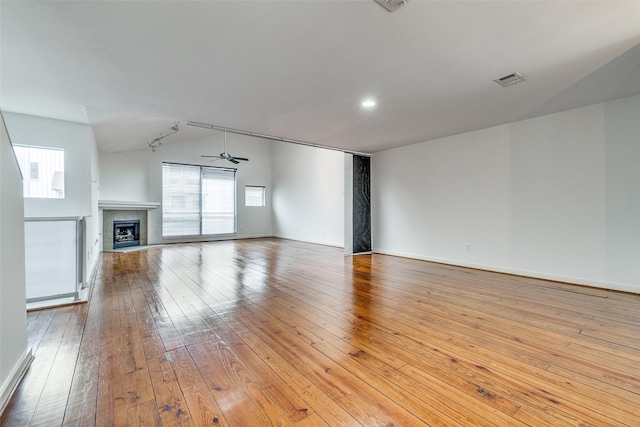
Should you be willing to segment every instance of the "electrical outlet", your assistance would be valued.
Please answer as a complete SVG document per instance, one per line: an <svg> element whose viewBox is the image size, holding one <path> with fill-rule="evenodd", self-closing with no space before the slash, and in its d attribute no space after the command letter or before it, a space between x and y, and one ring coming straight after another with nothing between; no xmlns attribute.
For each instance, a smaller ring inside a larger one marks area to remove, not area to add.
<svg viewBox="0 0 640 427"><path fill-rule="evenodd" d="M471 251L471 243L466 243L465 248L466 251L469 252Z"/></svg>

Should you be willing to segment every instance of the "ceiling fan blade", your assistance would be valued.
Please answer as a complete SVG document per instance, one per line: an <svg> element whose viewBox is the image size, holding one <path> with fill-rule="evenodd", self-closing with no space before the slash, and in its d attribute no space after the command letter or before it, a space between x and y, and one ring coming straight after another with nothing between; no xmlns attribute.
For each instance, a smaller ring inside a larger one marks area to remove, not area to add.
<svg viewBox="0 0 640 427"><path fill-rule="evenodd" d="M201 155L201 157L205 157L218 158L219 160L220 156L214 155Z"/></svg>
<svg viewBox="0 0 640 427"><path fill-rule="evenodd" d="M249 159L247 158L241 157L237 157L233 156L234 159L236 160L245 161L249 161Z"/></svg>
<svg viewBox="0 0 640 427"><path fill-rule="evenodd" d="M239 160L238 162L235 158L231 157L231 158L226 159L235 164L239 164Z"/></svg>

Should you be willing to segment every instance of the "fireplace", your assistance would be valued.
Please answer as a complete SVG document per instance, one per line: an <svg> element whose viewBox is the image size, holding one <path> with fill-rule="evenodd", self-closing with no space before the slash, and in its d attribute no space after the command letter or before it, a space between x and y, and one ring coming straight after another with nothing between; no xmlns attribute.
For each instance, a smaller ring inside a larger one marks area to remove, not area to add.
<svg viewBox="0 0 640 427"><path fill-rule="evenodd" d="M139 220L139 246L146 246L148 243L148 220L147 209L111 209L109 205L108 208L101 208L102 216L102 229L103 251L107 252L119 249L113 247L115 241L114 236L114 222L131 223Z"/></svg>
<svg viewBox="0 0 640 427"><path fill-rule="evenodd" d="M135 246L140 246L140 220L127 220L125 221L113 221L113 249Z"/></svg>

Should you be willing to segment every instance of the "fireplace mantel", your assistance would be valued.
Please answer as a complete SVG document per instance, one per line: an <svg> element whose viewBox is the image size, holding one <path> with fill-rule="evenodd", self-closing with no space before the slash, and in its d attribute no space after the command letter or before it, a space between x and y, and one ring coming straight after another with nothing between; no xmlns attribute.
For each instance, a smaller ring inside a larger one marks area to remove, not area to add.
<svg viewBox="0 0 640 427"><path fill-rule="evenodd" d="M103 200L99 200L98 203L99 208L105 210L147 210L156 209L160 207L160 202L146 202L124 201Z"/></svg>

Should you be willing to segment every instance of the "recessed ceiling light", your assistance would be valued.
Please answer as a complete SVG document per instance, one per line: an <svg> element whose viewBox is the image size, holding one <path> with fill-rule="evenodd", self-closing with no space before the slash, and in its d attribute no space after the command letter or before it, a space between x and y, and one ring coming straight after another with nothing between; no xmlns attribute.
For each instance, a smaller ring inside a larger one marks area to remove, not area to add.
<svg viewBox="0 0 640 427"><path fill-rule="evenodd" d="M376 104L377 103L373 100L369 99L362 102L361 105L366 108L371 108L375 106Z"/></svg>

